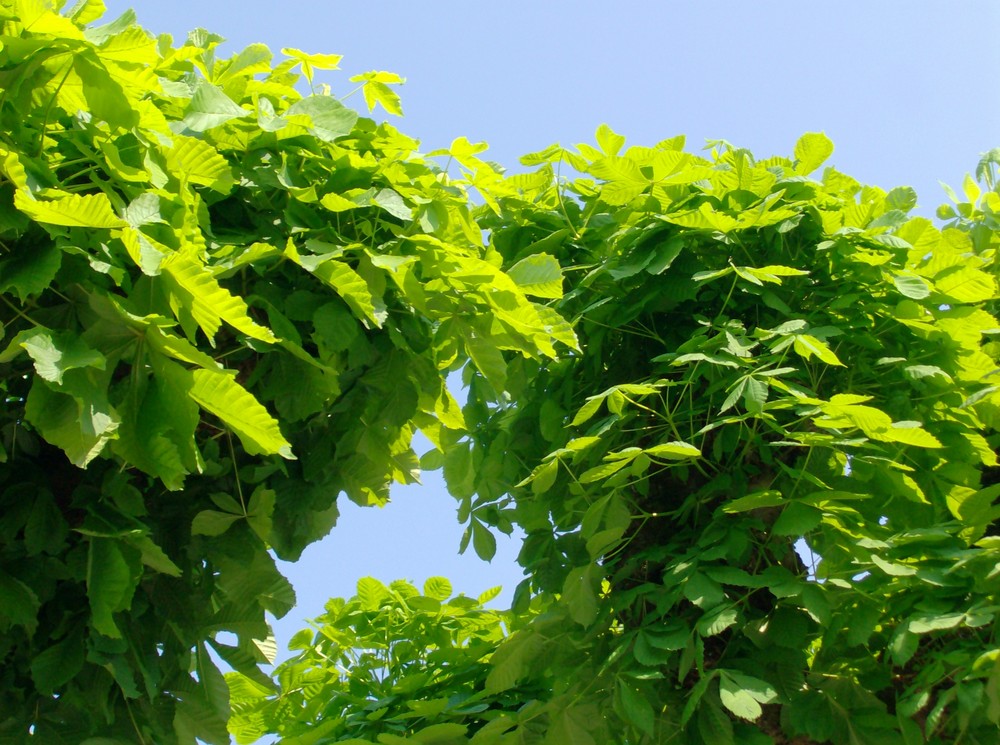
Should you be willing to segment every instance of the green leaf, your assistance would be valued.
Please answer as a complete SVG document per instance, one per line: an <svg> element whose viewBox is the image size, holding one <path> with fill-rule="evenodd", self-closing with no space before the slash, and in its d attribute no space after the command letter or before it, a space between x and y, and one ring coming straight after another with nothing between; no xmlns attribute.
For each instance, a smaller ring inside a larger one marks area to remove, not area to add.
<svg viewBox="0 0 1000 745"><path fill-rule="evenodd" d="M241 298L233 295L221 286L208 268L203 266L195 259L182 252L177 252L164 260L160 266L174 303L181 310L179 314L181 322L188 313L210 340L214 338L223 321L250 337L269 343L278 341L270 330L258 324L249 317L247 304Z"/></svg>
<svg viewBox="0 0 1000 745"><path fill-rule="evenodd" d="M108 199L104 194L90 194L83 196L73 194L43 201L35 199L18 189L14 196L14 202L17 208L39 223L70 227L101 228L119 228L127 226L126 222L115 215Z"/></svg>
<svg viewBox="0 0 1000 745"><path fill-rule="evenodd" d="M906 297L918 300L928 297L931 293L931 288L925 280L918 276L897 275L893 277L893 281L898 291Z"/></svg>
<svg viewBox="0 0 1000 745"><path fill-rule="evenodd" d="M466 733L469 727L458 723L439 723L424 727L416 731L407 738L407 741L412 741L429 745L433 744L450 745L457 738L463 737Z"/></svg>
<svg viewBox="0 0 1000 745"><path fill-rule="evenodd" d="M535 662L542 647L542 640L528 629L514 634L497 647L490 661L491 669L484 684L486 692L492 694L499 693L513 688L528 672L530 663Z"/></svg>
<svg viewBox="0 0 1000 745"><path fill-rule="evenodd" d="M805 535L818 526L824 514L816 508L796 502L787 504L771 527L771 532L776 535L797 537Z"/></svg>
<svg viewBox="0 0 1000 745"><path fill-rule="evenodd" d="M358 118L358 113L346 107L333 97L313 95L302 99L292 104L285 113L286 118L302 117L306 120L313 134L319 139L326 142L333 142L338 138L345 136L351 133Z"/></svg>
<svg viewBox="0 0 1000 745"><path fill-rule="evenodd" d="M424 584L424 595L437 600L444 601L451 597L453 591L452 586L449 580L443 577L431 577L426 580Z"/></svg>
<svg viewBox="0 0 1000 745"><path fill-rule="evenodd" d="M33 659L31 665L31 675L39 691L45 695L51 695L80 672L84 665L86 646L82 638L75 636L67 636L62 641L47 648Z"/></svg>
<svg viewBox="0 0 1000 745"><path fill-rule="evenodd" d="M506 271L508 275L526 295L556 299L562 297L562 270L557 260L552 256L543 253L531 255L523 259Z"/></svg>
<svg viewBox="0 0 1000 745"><path fill-rule="evenodd" d="M617 691L626 720L630 722L647 735L653 736L655 723L655 718L653 707L642 693L634 687L632 683L626 679L619 678L617 682Z"/></svg>
<svg viewBox="0 0 1000 745"><path fill-rule="evenodd" d="M734 735L732 720L728 717L722 707L713 698L707 698L698 709L698 728L704 742L714 745L737 745Z"/></svg>
<svg viewBox="0 0 1000 745"><path fill-rule="evenodd" d="M600 408L604 401L605 396L591 396L586 402L578 411L569 425L576 427L584 423L594 416Z"/></svg>
<svg viewBox="0 0 1000 745"><path fill-rule="evenodd" d="M116 437L121 418L107 400L106 387L80 370L63 371L66 378L73 377L65 387L68 393L57 392L40 377L34 381L25 403L25 417L47 441L63 450L72 463L83 468L101 453L110 440Z"/></svg>
<svg viewBox="0 0 1000 745"><path fill-rule="evenodd" d="M480 522L473 518L470 524L470 528L472 532L472 541L475 552L482 559L486 561L491 561L495 554L497 548L496 539L492 532L484 525Z"/></svg>
<svg viewBox="0 0 1000 745"><path fill-rule="evenodd" d="M723 670L720 674L720 698L723 705L731 712L737 716L749 721L755 721L762 715L762 709L760 703L747 691L726 674Z"/></svg>
<svg viewBox="0 0 1000 745"><path fill-rule="evenodd" d="M616 156L626 142L626 138L616 133L606 124L601 124L596 131L596 139L598 143L605 155L612 156Z"/></svg>
<svg viewBox="0 0 1000 745"><path fill-rule="evenodd" d="M507 365L502 353L491 339L478 336L474 332L466 337L466 348L474 364L498 394L506 389L507 383Z"/></svg>
<svg viewBox="0 0 1000 745"><path fill-rule="evenodd" d="M797 142L794 149L794 153L796 160L795 171L801 175L807 175L813 172L824 162L828 159L833 152L834 148L833 144L824 133L805 133Z"/></svg>
<svg viewBox="0 0 1000 745"><path fill-rule="evenodd" d="M733 713L742 718L751 721L756 720L762 712L760 704L768 704L777 700L778 695L773 686L761 679L732 670L721 670L720 675L720 695L723 705Z"/></svg>
<svg viewBox="0 0 1000 745"><path fill-rule="evenodd" d="M138 578L138 574L133 572L114 538L90 538L86 577L87 590L91 611L91 623L97 632L111 638L121 638L121 633L114 619L114 613L129 609Z"/></svg>
<svg viewBox="0 0 1000 745"><path fill-rule="evenodd" d="M707 613L700 619L697 625L697 629L700 635L704 637L708 637L717 635L721 633L731 626L737 623L739 616L738 611L734 608L730 606L721 606Z"/></svg>
<svg viewBox="0 0 1000 745"><path fill-rule="evenodd" d="M805 334L797 334L793 336L793 347L794 351L805 359L810 359L814 356L827 364L837 366L844 366L833 351L828 347L826 343L811 335Z"/></svg>
<svg viewBox="0 0 1000 745"><path fill-rule="evenodd" d="M959 303L979 303L995 298L997 294L997 284L993 277L974 267L955 267L934 276L934 289L948 301Z"/></svg>
<svg viewBox="0 0 1000 745"><path fill-rule="evenodd" d="M34 634L38 624L37 617L40 606L39 600L35 593L25 584L16 578L0 570L0 628L7 629L12 625L23 626L29 634Z"/></svg>
<svg viewBox="0 0 1000 745"><path fill-rule="evenodd" d="M579 477L580 482L586 484L600 481L616 473L630 464L632 458L622 458L593 467L582 473Z"/></svg>
<svg viewBox="0 0 1000 745"><path fill-rule="evenodd" d="M766 490L741 497L729 502L722 507L723 512L730 513L737 513L749 511L761 508L778 506L784 504L785 500L781 492L774 490Z"/></svg>
<svg viewBox="0 0 1000 745"><path fill-rule="evenodd" d="M400 84L406 81L398 74L382 71L370 71L359 75L351 76L351 82L363 82L362 91L369 111L373 111L376 104L381 104L386 111L397 116L402 116L402 111L398 94L387 86L391 84Z"/></svg>
<svg viewBox="0 0 1000 745"><path fill-rule="evenodd" d="M220 193L228 193L234 184L231 165L227 159L208 143L203 140L191 137L176 135L173 141L173 147L167 151L166 160L167 166L181 181L206 186Z"/></svg>
<svg viewBox="0 0 1000 745"><path fill-rule="evenodd" d="M665 458L669 460L679 460L701 456L701 451L696 447L688 443L677 441L672 441L652 446L644 449L645 454L655 457Z"/></svg>
<svg viewBox="0 0 1000 745"><path fill-rule="evenodd" d="M14 292L23 304L30 297L40 295L53 281L61 265L63 252L52 244L44 244L33 248L33 250L16 252L11 258L0 261L0 293Z"/></svg>
<svg viewBox="0 0 1000 745"><path fill-rule="evenodd" d="M62 511L58 507L52 497L43 491L34 498L30 513L24 528L24 544L29 556L37 555L43 552L54 554L60 549L68 534L68 525L63 517Z"/></svg>
<svg viewBox="0 0 1000 745"><path fill-rule="evenodd" d="M201 408L214 414L237 435L249 454L278 454L287 459L294 459L290 444L281 433L278 423L259 402L228 374L213 370L198 369L193 372L193 382L189 395Z"/></svg>
<svg viewBox="0 0 1000 745"><path fill-rule="evenodd" d="M554 484L557 479L559 471L559 463L558 459L554 459L543 464L536 469L531 476L531 488L533 493L538 494L543 494L549 490Z"/></svg>
<svg viewBox="0 0 1000 745"><path fill-rule="evenodd" d="M382 189L372 197L372 202L399 219L405 221L412 220L413 216L412 209L405 202L399 193L391 189Z"/></svg>
<svg viewBox="0 0 1000 745"><path fill-rule="evenodd" d="M251 495L247 509L247 520L250 527L263 542L269 543L273 525L273 515L277 496L275 490L266 488L259 484Z"/></svg>
<svg viewBox="0 0 1000 745"><path fill-rule="evenodd" d="M365 280L344 261L330 256L300 256L290 242L285 252L287 256L335 290L351 309L358 318L370 320L377 327L382 326L382 319L376 315L373 297Z"/></svg>
<svg viewBox="0 0 1000 745"><path fill-rule="evenodd" d="M192 535L218 536L226 532L233 523L239 520L244 519L244 515L237 515L211 510L203 510L195 515L191 528Z"/></svg>
<svg viewBox="0 0 1000 745"><path fill-rule="evenodd" d="M124 542L140 551L142 563L156 571L174 577L180 577L182 573L180 569L166 554L162 549L147 536L139 534L128 534L122 537Z"/></svg>
<svg viewBox="0 0 1000 745"><path fill-rule="evenodd" d="M313 80L313 73L314 69L326 70L334 70L338 69L342 55L330 54L308 54L296 48L290 48L286 47L281 49L281 53L294 59L300 66L307 81L311 84Z"/></svg>
<svg viewBox="0 0 1000 745"><path fill-rule="evenodd" d="M199 133L221 125L234 119L247 117L251 114L235 102L220 88L202 80L195 90L189 105L184 114L183 123L186 128Z"/></svg>
<svg viewBox="0 0 1000 745"><path fill-rule="evenodd" d="M920 426L919 422L902 421L893 423L884 433L884 437L879 438L887 441L898 442L920 447L931 448L939 448L943 447L942 443L936 438Z"/></svg>
<svg viewBox="0 0 1000 745"><path fill-rule="evenodd" d="M106 365L105 357L90 347L78 336L67 332L57 333L41 328L35 328L17 335L0 359L11 359L11 351L17 346L23 348L33 360L35 369L40 377L57 385L62 385L64 374L71 370L92 367L103 370Z"/></svg>
<svg viewBox="0 0 1000 745"><path fill-rule="evenodd" d="M575 567L571 569L564 582L562 590L562 601L566 604L571 618L583 627L588 627L596 619L599 609L594 584L594 565L589 565L585 567Z"/></svg>
<svg viewBox="0 0 1000 745"><path fill-rule="evenodd" d="M722 586L703 573L697 572L684 582L683 589L684 597L698 607L706 610L716 607L726 599Z"/></svg>

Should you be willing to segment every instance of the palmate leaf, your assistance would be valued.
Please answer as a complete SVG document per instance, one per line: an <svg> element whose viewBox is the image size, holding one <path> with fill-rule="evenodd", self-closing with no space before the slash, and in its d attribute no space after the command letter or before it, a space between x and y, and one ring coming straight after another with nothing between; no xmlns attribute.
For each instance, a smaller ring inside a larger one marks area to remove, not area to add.
<svg viewBox="0 0 1000 745"><path fill-rule="evenodd" d="M351 77L349 81L363 83L362 90L368 110L373 111L376 104L381 104L386 111L397 116L402 116L402 110L399 95L388 86L406 82L399 74L382 71L370 71L359 75Z"/></svg>
<svg viewBox="0 0 1000 745"><path fill-rule="evenodd" d="M247 452L251 454L278 454L287 459L294 459L290 444L281 433L278 423L258 401L228 374L214 370L199 369L192 373L193 383L188 395L203 408L220 418L240 439Z"/></svg>
<svg viewBox="0 0 1000 745"><path fill-rule="evenodd" d="M312 82L314 69L327 70L334 70L338 69L342 55L318 53L310 54L296 48L292 48L287 47L281 49L281 53L293 59L300 65L304 75L308 82Z"/></svg>

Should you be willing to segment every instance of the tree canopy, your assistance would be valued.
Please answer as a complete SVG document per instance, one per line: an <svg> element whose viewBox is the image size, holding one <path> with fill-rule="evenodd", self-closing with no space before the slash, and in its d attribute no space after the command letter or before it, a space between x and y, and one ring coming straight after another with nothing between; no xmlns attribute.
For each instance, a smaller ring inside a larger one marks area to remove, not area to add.
<svg viewBox="0 0 1000 745"><path fill-rule="evenodd" d="M995 742L1000 716L996 428L1000 417L996 305L1000 151L989 152L937 223L912 215L914 190L868 187L826 165L834 146L822 133L805 133L790 156L763 159L721 140L704 157L685 152L683 136L642 147L601 126L594 145L554 146L523 158L529 172L510 176L464 137L425 157L411 137L348 108L314 77L340 58L284 48L278 60L261 44L221 58L218 36L198 29L181 45L138 28L132 13L100 26L101 1L0 0L0 387L0 743L223 743L277 733L287 745L331 743L845 743ZM413 482L421 468L442 467L472 549L490 559L497 531L526 533L519 560L526 574L509 613L489 610L436 577L423 587L361 579L356 599L333 601L273 677L260 670L276 653L264 614L284 615L296 600L273 558L293 559L335 525L339 493L363 505L385 503L391 482ZM401 113L392 73L373 71L354 79L369 107ZM461 369L469 398L463 407L447 388L446 375ZM433 445L419 460L411 442L419 429Z"/></svg>
<svg viewBox="0 0 1000 745"><path fill-rule="evenodd" d="M418 143L385 124L360 117L321 86L302 96L295 84L314 85L314 70L336 68L338 57L286 49L277 64L262 44L221 59L214 51L222 38L199 29L179 47L136 26L132 13L100 26L101 2L81 2L61 14L39 0L1 3L0 290L2 417L0 536L0 740L79 743L91 735L131 742L227 742L228 691L208 649L233 668L265 681L257 666L274 655L264 611L281 617L296 601L269 552L290 560L333 527L340 492L363 505L385 502L391 481L414 481L419 465L409 443L418 428L441 447L465 427L462 413L444 384L445 374L471 359L486 365L507 350L554 356L553 328L571 345L574 337L555 311L534 301L529 272L506 274L499 253L485 245L463 190L414 152ZM368 99L398 108L384 73L359 80ZM237 635L237 644L216 639L224 631Z"/></svg>

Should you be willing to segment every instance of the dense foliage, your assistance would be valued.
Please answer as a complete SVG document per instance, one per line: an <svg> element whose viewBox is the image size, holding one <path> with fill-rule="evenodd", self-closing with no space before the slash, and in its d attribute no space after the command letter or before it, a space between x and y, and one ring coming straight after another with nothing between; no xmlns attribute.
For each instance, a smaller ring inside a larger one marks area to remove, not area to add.
<svg viewBox="0 0 1000 745"><path fill-rule="evenodd" d="M451 582L441 577L429 578L420 591L408 581L398 580L387 586L369 576L358 581L357 595L349 600L337 598L327 604L326 613L314 621L315 628L301 631L289 644L295 656L279 665L273 676L281 694L239 673L227 674L235 709L229 726L239 743L252 743L270 732L282 736L281 742L386 742L437 742L464 741L468 722L495 717L502 710L515 711L544 692L525 685L495 695L484 690L490 669L489 658L511 629L523 624L531 614L516 615L483 607L501 591L498 586L474 599L460 595L451 598Z"/></svg>
<svg viewBox="0 0 1000 745"><path fill-rule="evenodd" d="M96 26L104 4L88 0L66 8L39 0L0 1L0 391L0 743L228 743L229 692L210 652L260 683L268 680L256 667L274 654L264 613L282 616L296 600L271 555L292 560L335 524L339 492L364 505L385 502L390 482L417 479L418 461L409 444L418 427L436 444L465 423L444 382L448 370L500 356L500 348L552 355L556 312L530 301L536 261L502 274L499 254L485 247L463 191L414 151L418 143L386 125L359 116L314 82L314 70L336 68L338 57L286 50L278 63L262 44L220 59L217 36L197 30L179 47L136 26L133 14ZM373 72L357 79L368 100L399 112L390 74ZM235 644L219 641L220 631L235 634Z"/></svg>
<svg viewBox="0 0 1000 745"><path fill-rule="evenodd" d="M996 636L1000 572L995 443L998 420L995 267L1000 208L994 150L977 169L986 191L968 179L965 200L939 210L946 227L907 214L916 201L912 190L865 187L830 167L815 175L833 147L822 134L805 134L792 157L757 161L746 151L719 142L708 159L683 153L680 138L623 151L624 139L603 127L596 147L552 148L524 159L536 172L506 179L472 156L463 163L488 200L478 216L508 263L543 250L561 262L570 287L553 306L573 322L583 350L548 362L511 357L471 378L465 418L480 425L444 454L445 473L475 536L485 523L506 531L515 523L528 534L519 558L529 577L519 589L512 612L532 615L493 655L473 698L463 686L433 686L425 698L393 678L366 697L368 715L354 742L497 743L991 743L1000 724L1000 650ZM279 693L238 697L238 723L288 704L283 743L332 742L351 733L335 712L312 728L317 705L355 679L328 666L306 685L282 669ZM440 642L421 625L393 638L437 656ZM557 177L562 164L584 175L564 182Z"/></svg>
<svg viewBox="0 0 1000 745"><path fill-rule="evenodd" d="M986 189L967 179L965 201L943 210L944 228L908 214L917 199L911 188L868 188L832 168L819 169L834 147L822 134L807 134L796 143L793 157L756 160L745 150L717 142L708 159L686 154L680 138L624 150L624 139L603 127L596 147L552 148L524 159L539 166L533 184L523 178L495 190L494 212L482 214L493 244L510 263L542 249L558 258L569 278L568 292L555 306L574 323L583 351L551 362L512 360L506 372L511 401L494 401L483 385L472 384L467 415L482 421L467 450L449 452L451 484L460 499L495 505L499 528L513 521L528 533L519 559L529 575L515 610L534 592L560 598L557 605L497 650L487 690L540 679L553 683L547 705L550 742L841 743L994 742L1000 721L1000 654L996 600L1000 586L995 432L1000 419L995 308L1000 202L995 174L1000 152L987 154L976 171ZM585 175L564 184L555 177L562 163ZM498 742L518 742L515 718Z"/></svg>
<svg viewBox="0 0 1000 745"><path fill-rule="evenodd" d="M999 151L988 153L936 224L912 215L914 191L868 187L824 164L834 147L821 133L802 136L790 157L762 159L722 141L705 158L684 152L682 137L639 148L602 126L595 146L552 147L523 159L534 171L510 177L462 138L443 152L457 177L417 153L417 142L347 108L313 78L339 58L287 49L278 63L261 44L222 59L217 36L197 30L180 47L137 28L131 13L100 27L101 1L0 0L0 387L0 743L226 743L228 727L242 743L272 732L286 745L334 743L750 743L995 743L1000 725L1000 550L996 434L1000 411L996 252L1000 241ZM509 614L487 610L437 577L424 587L362 579L355 599L333 602L272 679L257 667L274 655L264 614L283 615L295 601L271 554L292 559L334 525L339 492L364 505L384 502L390 482L414 481L420 467L442 466L475 552L491 557L494 530L526 532L519 560L527 573ZM367 102L399 114L393 75L376 71L355 78ZM446 389L445 375L461 368L469 391L463 408ZM435 446L419 463L409 443L420 428ZM224 679L212 654L235 670Z"/></svg>

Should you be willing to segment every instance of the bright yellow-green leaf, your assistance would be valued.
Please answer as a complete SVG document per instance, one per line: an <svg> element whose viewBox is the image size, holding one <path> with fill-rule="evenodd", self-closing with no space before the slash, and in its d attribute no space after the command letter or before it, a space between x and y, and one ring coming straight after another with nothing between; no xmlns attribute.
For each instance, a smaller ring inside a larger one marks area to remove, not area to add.
<svg viewBox="0 0 1000 745"><path fill-rule="evenodd" d="M528 256L507 270L507 273L526 295L556 299L562 297L562 270L557 260L552 256L543 253Z"/></svg>
<svg viewBox="0 0 1000 745"><path fill-rule="evenodd" d="M813 172L828 159L833 152L834 148L833 144L824 133L805 133L797 142L794 149L794 154L797 162L795 168L796 172L801 175L807 175Z"/></svg>
<svg viewBox="0 0 1000 745"><path fill-rule="evenodd" d="M672 460L677 460L701 456L701 451L696 447L686 442L672 441L645 448L643 452L650 456L664 458Z"/></svg>
<svg viewBox="0 0 1000 745"><path fill-rule="evenodd" d="M312 84L314 69L325 70L333 70L338 69L342 55L330 54L308 54L298 49L285 47L281 49L281 53L295 60L301 67L303 74L308 82Z"/></svg>
<svg viewBox="0 0 1000 745"><path fill-rule="evenodd" d="M890 441L928 448L938 448L943 447L940 441L924 429L916 422L895 422L888 429L884 438Z"/></svg>
<svg viewBox="0 0 1000 745"><path fill-rule="evenodd" d="M167 166L179 180L206 186L221 193L227 193L233 186L232 168L228 162L218 151L205 141L191 137L176 135L174 139L173 147L167 151Z"/></svg>
<svg viewBox="0 0 1000 745"><path fill-rule="evenodd" d="M794 351L804 358L809 359L815 357L829 365L840 366L844 366L827 344L813 336L806 334L795 334L793 344Z"/></svg>
<svg viewBox="0 0 1000 745"><path fill-rule="evenodd" d="M73 194L50 200L36 200L19 189L14 195L14 202L17 208L38 222L46 224L71 227L104 228L115 228L124 227L128 224L115 214L107 197L103 194L90 194L83 196Z"/></svg>
<svg viewBox="0 0 1000 745"><path fill-rule="evenodd" d="M228 374L214 370L198 369L193 372L193 385L188 395L204 409L215 415L238 436L247 452L253 454L278 454L287 459L294 459L290 445L281 432L277 422L260 403Z"/></svg>
<svg viewBox="0 0 1000 745"><path fill-rule="evenodd" d="M211 271L185 252L177 252L165 259L161 266L162 274L168 285L175 311L182 314L188 312L211 342L223 321L248 336L269 343L277 341L273 333L265 327L258 324L249 317L247 304L240 298L231 294L218 283Z"/></svg>
<svg viewBox="0 0 1000 745"><path fill-rule="evenodd" d="M971 267L956 267L934 276L934 286L937 292L953 302L962 303L976 303L995 298L997 294L997 284L993 277L978 269Z"/></svg>

